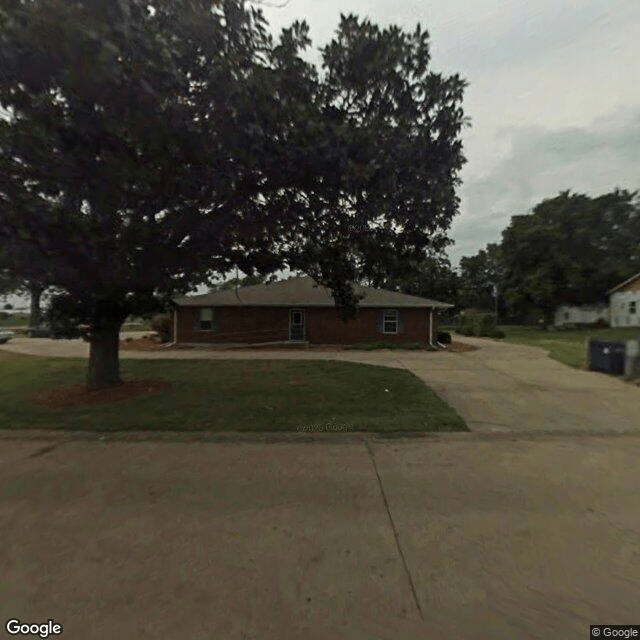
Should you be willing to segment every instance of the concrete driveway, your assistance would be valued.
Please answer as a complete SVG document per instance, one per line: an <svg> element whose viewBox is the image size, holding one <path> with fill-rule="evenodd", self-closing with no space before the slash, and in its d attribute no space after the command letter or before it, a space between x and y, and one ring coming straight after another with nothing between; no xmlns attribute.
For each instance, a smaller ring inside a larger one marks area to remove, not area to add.
<svg viewBox="0 0 640 640"><path fill-rule="evenodd" d="M639 436L612 437L516 436L461 434L407 440L339 439L306 443L125 442L63 435L19 436L4 432L0 437L0 619L36 623L52 619L63 626L62 638L70 640L179 640L416 640L454 638L458 640L586 639L590 624L637 624L640 581Z"/></svg>
<svg viewBox="0 0 640 640"><path fill-rule="evenodd" d="M513 432L550 431L562 433L587 432L595 433L640 431L640 387L603 374L577 370L551 359L543 349L466 337L465 342L479 346L480 350L461 353L405 351L360 352L356 351L321 352L300 350L263 351L259 350L165 350L148 352L122 351L121 358L160 359L168 358L241 359L304 359L345 360L408 369L423 380L464 418L471 430L485 432ZM16 338L2 348L14 352L62 357L88 357L88 345L80 340L60 341L41 339Z"/></svg>

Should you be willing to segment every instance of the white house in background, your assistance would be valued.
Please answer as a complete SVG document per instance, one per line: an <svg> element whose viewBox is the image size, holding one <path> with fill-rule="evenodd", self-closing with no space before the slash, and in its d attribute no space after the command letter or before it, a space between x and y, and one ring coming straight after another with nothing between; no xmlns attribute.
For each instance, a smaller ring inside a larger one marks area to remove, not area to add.
<svg viewBox="0 0 640 640"><path fill-rule="evenodd" d="M640 273L639 273L621 283L607 292L610 300L611 322L611 327L640 327Z"/></svg>
<svg viewBox="0 0 640 640"><path fill-rule="evenodd" d="M610 324L610 314L609 306L605 304L597 304L593 305L583 305L579 306L563 305L558 307L555 312L554 321L554 326L559 327L575 325L593 325L600 322Z"/></svg>

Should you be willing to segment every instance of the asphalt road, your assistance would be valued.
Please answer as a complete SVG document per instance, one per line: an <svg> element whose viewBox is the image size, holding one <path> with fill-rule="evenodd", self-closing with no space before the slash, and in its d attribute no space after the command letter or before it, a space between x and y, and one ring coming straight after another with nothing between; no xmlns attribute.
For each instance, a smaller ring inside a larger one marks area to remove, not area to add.
<svg viewBox="0 0 640 640"><path fill-rule="evenodd" d="M407 440L248 443L126 442L4 433L0 448L0 620L61 623L65 640L155 639L176 640L390 640L425 639L488 640L541 639L585 640L591 624L638 624L640 581L639 437L457 434Z"/></svg>

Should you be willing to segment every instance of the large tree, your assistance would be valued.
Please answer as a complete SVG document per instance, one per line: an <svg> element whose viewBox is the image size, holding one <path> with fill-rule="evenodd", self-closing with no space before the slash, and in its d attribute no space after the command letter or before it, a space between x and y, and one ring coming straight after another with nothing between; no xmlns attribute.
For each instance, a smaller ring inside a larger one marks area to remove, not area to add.
<svg viewBox="0 0 640 640"><path fill-rule="evenodd" d="M421 262L425 256L440 253L450 242L447 231L460 203L455 190L459 182L458 173L464 161L459 134L465 122L461 104L465 83L458 75L446 76L430 71L430 47L428 33L418 25L412 33L393 26L382 29L368 21L351 15L342 17L334 39L322 49L321 79L316 91L316 102L320 105L328 128L325 145L337 150L332 159L339 171L339 179L329 198L323 181L320 188L288 193L287 211L299 209L311 211L303 226L290 226L291 249L287 252L289 263L331 286L338 299L348 310L350 290L342 288L343 282L378 280L382 271L390 278L404 277L408 268Z"/></svg>
<svg viewBox="0 0 640 640"><path fill-rule="evenodd" d="M505 275L505 294L513 313L524 314L534 309L541 310L549 323L555 308L561 304L582 304L606 301L606 291L620 281L640 270L640 209L635 194L621 189L594 198L583 194L564 193L536 204L531 214L513 217L509 226L503 233L501 252Z"/></svg>
<svg viewBox="0 0 640 640"><path fill-rule="evenodd" d="M59 335L83 335L90 341L89 389L119 383L118 333L126 315L147 313L171 295L234 269L264 276L283 268L304 271L330 287L347 317L356 303L350 285L372 270L414 257L427 248L442 248L458 203L455 189L463 160L459 135L464 120L460 104L465 82L429 72L428 36L419 28L411 34L394 27L382 30L353 16L343 17L334 40L324 50L321 70L302 60L301 51L310 44L306 24L296 23L273 42L260 11L245 7L240 0L121 0L112 3L99 0L6 0L0 9L0 104L6 115L0 124L0 241L10 247L22 280L47 281L64 293L53 300L49 317ZM23 250L35 256L25 264L17 258Z"/></svg>

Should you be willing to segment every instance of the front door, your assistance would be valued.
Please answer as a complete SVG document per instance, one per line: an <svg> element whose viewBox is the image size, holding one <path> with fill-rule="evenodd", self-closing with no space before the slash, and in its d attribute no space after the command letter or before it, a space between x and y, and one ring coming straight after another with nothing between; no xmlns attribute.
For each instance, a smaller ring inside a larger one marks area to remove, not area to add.
<svg viewBox="0 0 640 640"><path fill-rule="evenodd" d="M303 309L290 309L290 320L289 339L293 341L301 341L305 340L305 314Z"/></svg>

